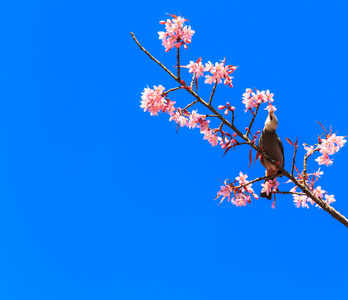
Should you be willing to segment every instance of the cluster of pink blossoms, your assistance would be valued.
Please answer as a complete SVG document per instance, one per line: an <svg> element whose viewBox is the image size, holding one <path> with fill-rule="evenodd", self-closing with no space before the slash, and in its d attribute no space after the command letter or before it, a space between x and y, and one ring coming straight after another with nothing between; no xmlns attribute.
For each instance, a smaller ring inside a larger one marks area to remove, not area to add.
<svg viewBox="0 0 348 300"><path fill-rule="evenodd" d="M167 19L167 21L160 21L160 24L165 24L165 32L162 31L158 32L159 36L158 38L162 40L162 44L165 48L167 52L174 47L178 48L182 45L184 45L184 48L187 49L187 44L191 43L191 39L195 31L191 30L191 26L184 25L184 21L189 21L179 16L172 15L173 19L171 20Z"/></svg>
<svg viewBox="0 0 348 300"><path fill-rule="evenodd" d="M317 161L319 165L326 164L324 165L328 166L334 162L329 157L329 156L334 154L339 151L340 148L343 147L346 142L346 141L343 136L336 136L336 134L330 134L326 139L322 139L319 145L318 144L319 151L322 155L316 159L314 160Z"/></svg>
<svg viewBox="0 0 348 300"><path fill-rule="evenodd" d="M261 193L265 192L267 196L271 193L276 191L278 190L279 182L278 183L277 178L272 179L274 180L271 179L267 181L263 184L260 185L264 188L262 188Z"/></svg>
<svg viewBox="0 0 348 300"><path fill-rule="evenodd" d="M315 149L314 146L310 146L306 144L303 144L304 148L307 152L306 155L307 157L311 155L316 151L319 151L322 155L315 159L315 161L317 161L319 165L323 165L323 164L327 166L331 165L334 161L328 156L336 153L343 147L346 142L345 138L342 136L336 136L336 134L330 134L327 134L326 139L319 139L319 143Z"/></svg>
<svg viewBox="0 0 348 300"><path fill-rule="evenodd" d="M240 172L238 177L236 177L234 183L228 183L226 179L224 182L224 185L220 187L220 191L217 194L216 200L219 196L223 196L220 202L221 204L227 196L227 202L231 201L231 203L237 206L246 206L247 203L251 204L251 199L250 195L254 195L252 196L256 199L260 198L253 192L255 191L251 188L252 184L247 184L250 182L245 179L249 176ZM238 181L239 185L237 186L233 185ZM231 197L233 193L233 197Z"/></svg>
<svg viewBox="0 0 348 300"><path fill-rule="evenodd" d="M253 89L247 88L245 93L243 94L243 98L242 102L246 107L245 112L249 111L248 110L252 111L252 109L256 107L262 103L269 103L269 105L266 109L270 111L270 110L274 111L278 110L270 103L274 101L273 97L275 95L268 90L266 91L260 91L256 89L255 88L256 93L255 93L251 90Z"/></svg>
<svg viewBox="0 0 348 300"><path fill-rule="evenodd" d="M220 137L217 136L218 130L209 128L210 121L206 120L206 116L201 114L197 113L197 110L193 110L191 113L186 110L174 107L175 102L169 100L166 96L164 92L165 88L160 85L153 88L153 89L146 87L142 93L141 100L142 98L140 107L144 109L144 111L149 111L151 116L156 116L159 112L168 113L170 116L170 121L174 121L182 127L186 126L191 129L196 128L200 128L200 132L204 135L204 139L208 141L212 146L216 146L220 143L221 147L224 149L231 144L231 140L227 140L225 137L225 141ZM234 139L232 143L236 143Z"/></svg>
<svg viewBox="0 0 348 300"><path fill-rule="evenodd" d="M206 80L203 82L208 84L217 83L221 83L224 78L224 84L233 87L232 82L232 78L231 74L236 70L237 66L225 65L225 59L220 63L216 62L214 66L209 60L205 65L205 68L203 65L200 57L196 63L192 61L185 67L189 68L189 72L195 74L196 79L204 76L203 72L209 72L212 74L205 76Z"/></svg>
<svg viewBox="0 0 348 300"><path fill-rule="evenodd" d="M142 93L141 99L142 99L140 107L144 109L144 111L149 111L151 116L159 115L158 114L159 111L166 112L172 114L175 110L174 106L175 102L169 100L165 100L163 96L163 92L165 88L161 85L157 86L154 86L154 89L153 89L146 87Z"/></svg>
<svg viewBox="0 0 348 300"><path fill-rule="evenodd" d="M324 174L319 167L318 171L307 175L305 180L304 179L302 175L298 171L298 173L296 177L302 184L305 181L306 185L312 192L315 196L323 200L324 201L329 205L336 201L334 197L334 195L328 195L326 191L321 188L321 186L316 186L318 187L314 188L314 185L320 176ZM293 201L296 207L298 207L309 208L308 203L318 206L311 198L307 197L307 195L300 193L298 194L294 194L292 195L294 200ZM295 193L297 193L297 185L290 190L290 192ZM312 178L310 179L309 175L312 175ZM287 183L292 182L290 179ZM325 193L325 198L324 196Z"/></svg>

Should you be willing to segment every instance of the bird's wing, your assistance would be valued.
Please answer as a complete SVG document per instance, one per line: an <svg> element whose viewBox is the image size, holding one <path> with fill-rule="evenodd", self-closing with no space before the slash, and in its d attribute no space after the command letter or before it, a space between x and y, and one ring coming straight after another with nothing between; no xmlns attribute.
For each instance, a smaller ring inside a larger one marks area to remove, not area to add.
<svg viewBox="0 0 348 300"><path fill-rule="evenodd" d="M279 137L278 135L278 141L279 145L283 158L283 162L282 166L284 169L285 161L284 150L282 142L280 138Z"/></svg>
<svg viewBox="0 0 348 300"><path fill-rule="evenodd" d="M264 132L262 132L259 138L258 145L258 147L263 148L263 135L262 133ZM259 159L260 159L261 164L264 166L262 154Z"/></svg>

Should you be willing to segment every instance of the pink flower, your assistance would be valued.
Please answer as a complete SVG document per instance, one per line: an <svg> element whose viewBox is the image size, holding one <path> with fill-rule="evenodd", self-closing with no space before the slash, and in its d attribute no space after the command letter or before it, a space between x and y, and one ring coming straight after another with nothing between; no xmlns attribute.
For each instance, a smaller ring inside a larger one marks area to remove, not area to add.
<svg viewBox="0 0 348 300"><path fill-rule="evenodd" d="M162 21L159 23L165 25L165 32L162 31L158 32L159 36L158 38L162 40L162 44L165 48L166 53L167 52L174 47L179 48L182 44L186 50L187 44L191 43L191 39L194 33L190 26L184 26L184 22L187 20L180 16L176 16L174 15L172 20L167 19L167 21Z"/></svg>
<svg viewBox="0 0 348 300"><path fill-rule="evenodd" d="M265 92L266 91L261 91L261 92L257 90L256 98L256 102L259 104L263 102L267 102L267 98Z"/></svg>
<svg viewBox="0 0 348 300"><path fill-rule="evenodd" d="M303 144L305 150L307 151L306 156L308 156L312 154L314 150L314 147L312 146L307 147L306 144Z"/></svg>
<svg viewBox="0 0 348 300"><path fill-rule="evenodd" d="M247 174L242 174L244 173L240 172L238 177L236 177L236 180L238 180L240 185L246 184L249 182L245 179L248 178Z"/></svg>
<svg viewBox="0 0 348 300"><path fill-rule="evenodd" d="M198 114L197 111L198 110L193 110L190 115L189 118L189 120L186 125L191 129L196 127L199 126L199 121L201 117L202 119L202 115Z"/></svg>
<svg viewBox="0 0 348 300"><path fill-rule="evenodd" d="M340 148L343 147L346 142L346 140L341 136L336 136L336 134L332 134L326 139L321 140L321 142L319 145L320 153L326 153L330 155L331 155L339 151Z"/></svg>
<svg viewBox="0 0 348 300"><path fill-rule="evenodd" d="M279 182L278 183L277 178L274 178L273 181L273 187L272 191L274 192L278 190Z"/></svg>
<svg viewBox="0 0 348 300"><path fill-rule="evenodd" d="M215 67L209 60L205 65L204 71L210 72L213 75L206 75L205 78L206 78L205 83L211 84L214 83L221 83L224 78L224 84L227 85L227 84L231 87L233 87L232 83L232 79L233 77L229 75L237 68L234 66L225 66L225 60L224 60L220 63L215 62Z"/></svg>
<svg viewBox="0 0 348 300"><path fill-rule="evenodd" d="M226 180L225 180L224 184L225 185L220 187L220 191L217 194L217 198L216 196L215 201L218 197L223 196L220 202L221 204L226 197L229 199L226 201L230 201L231 194L232 190L231 186L227 184Z"/></svg>
<svg viewBox="0 0 348 300"><path fill-rule="evenodd" d="M327 192L323 190L322 191L321 186L316 187L313 191L313 194L317 197L323 199L323 194Z"/></svg>
<svg viewBox="0 0 348 300"><path fill-rule="evenodd" d="M315 172L308 175L312 175L319 178L321 177L322 174L323 176L324 172L319 170L321 169L319 167L318 171Z"/></svg>
<svg viewBox="0 0 348 300"><path fill-rule="evenodd" d="M276 107L274 106L270 103L269 103L268 107L263 110L268 110L268 112L271 112L269 113L276 111L277 111Z"/></svg>
<svg viewBox="0 0 348 300"><path fill-rule="evenodd" d="M273 102L274 101L273 96L274 98L274 94L272 92L271 94L269 90L267 90L266 93L266 102L269 101L269 102Z"/></svg>
<svg viewBox="0 0 348 300"><path fill-rule="evenodd" d="M196 63L192 61L190 61L189 65L185 66L188 68L189 68L189 73L191 73L195 74L195 77L198 78L202 76L203 76L204 67L200 59Z"/></svg>
<svg viewBox="0 0 348 300"><path fill-rule="evenodd" d="M266 193L267 197L272 191L273 185L273 181L271 180L266 181L264 184L262 182L261 184L263 188L262 187L261 193Z"/></svg>
<svg viewBox="0 0 348 300"><path fill-rule="evenodd" d="M222 138L218 138L216 133L212 132L214 131L210 129L207 130L202 133L206 136L204 136L204 140L208 140L208 141L213 147L217 145L220 142L218 141Z"/></svg>
<svg viewBox="0 0 348 300"><path fill-rule="evenodd" d="M181 127L185 126L187 121L187 118L183 116L178 112L176 112L172 115L171 116L169 120L170 121L174 120L175 122L180 124Z"/></svg>
<svg viewBox="0 0 348 300"><path fill-rule="evenodd" d="M245 112L252 109L257 106L257 105L254 98L251 95L252 92L251 89L246 89L246 91L243 95L243 98L242 103L245 104L246 108Z"/></svg>
<svg viewBox="0 0 348 300"><path fill-rule="evenodd" d="M237 206L246 206L247 202L250 203L251 201L250 196L248 195L246 195L242 193L238 193L238 195L237 193L233 199L232 198L232 203Z"/></svg>
<svg viewBox="0 0 348 300"><path fill-rule="evenodd" d="M158 115L159 110L160 111L167 111L167 103L162 95L165 88L163 86L159 85L160 86L154 86L154 89L153 89L146 87L142 93L141 100L142 98L140 107L144 109L144 112L148 110L149 111L151 116ZM170 109L170 106L168 106L168 109ZM172 105L176 102L172 102L174 103L170 105Z"/></svg>
<svg viewBox="0 0 348 300"><path fill-rule="evenodd" d="M299 208L301 205L304 208L309 208L308 204L307 203L308 197L306 195L302 195L294 194L293 196L294 200L293 201L296 207Z"/></svg>
<svg viewBox="0 0 348 300"><path fill-rule="evenodd" d="M325 194L325 202L326 202L330 205L332 203L336 201L334 197L334 195L331 195Z"/></svg>
<svg viewBox="0 0 348 300"><path fill-rule="evenodd" d="M209 129L209 125L210 121L205 119L206 118L200 117L198 120L199 123L198 127L200 128L200 132L203 133Z"/></svg>
<svg viewBox="0 0 348 300"><path fill-rule="evenodd" d="M331 165L333 162L333 160L331 160L326 152L324 153L323 154L323 155L315 159L315 161L317 161L319 165L325 164L327 166Z"/></svg>

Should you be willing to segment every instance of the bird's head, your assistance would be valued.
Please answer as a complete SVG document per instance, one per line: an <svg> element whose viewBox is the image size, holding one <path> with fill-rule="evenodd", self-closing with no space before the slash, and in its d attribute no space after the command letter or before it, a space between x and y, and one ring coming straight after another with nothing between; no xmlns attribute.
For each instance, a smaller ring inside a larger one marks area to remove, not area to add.
<svg viewBox="0 0 348 300"><path fill-rule="evenodd" d="M277 129L278 123L277 117L275 115L273 111L270 111L267 118L265 122L265 126L266 130L271 131L275 131Z"/></svg>

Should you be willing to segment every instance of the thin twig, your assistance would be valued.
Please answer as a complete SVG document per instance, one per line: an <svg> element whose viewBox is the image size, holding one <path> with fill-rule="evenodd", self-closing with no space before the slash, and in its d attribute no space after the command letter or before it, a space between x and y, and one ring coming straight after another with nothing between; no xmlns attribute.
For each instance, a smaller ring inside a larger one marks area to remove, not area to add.
<svg viewBox="0 0 348 300"><path fill-rule="evenodd" d="M172 77L177 81L180 81L172 72L161 63L145 49L138 41L135 36L131 31L130 33L134 40L141 50L145 52L149 57L159 65Z"/></svg>
<svg viewBox="0 0 348 300"><path fill-rule="evenodd" d="M259 103L256 109L252 119L249 125L246 135L249 136L247 135L251 132L251 128L253 124L255 119L258 112L258 110L260 106L260 105Z"/></svg>
<svg viewBox="0 0 348 300"><path fill-rule="evenodd" d="M306 182L307 172L307 161L310 156L314 154L314 152L320 151L319 150L318 146L317 148L313 150L313 152L308 155L306 155L304 156L303 167L302 176L304 184L308 187Z"/></svg>
<svg viewBox="0 0 348 300"><path fill-rule="evenodd" d="M280 176L282 174L274 174L276 175L265 176L257 178L248 182L248 183L238 186L232 187L235 189L243 188L244 187L259 181L267 180L268 179L272 179Z"/></svg>
<svg viewBox="0 0 348 300"><path fill-rule="evenodd" d="M181 89L181 87L174 87L176 88L172 88L167 91L166 91L162 94L167 94L173 91L175 91Z"/></svg>
<svg viewBox="0 0 348 300"><path fill-rule="evenodd" d="M180 79L180 54L179 49L181 48L177 48L177 78Z"/></svg>
<svg viewBox="0 0 348 300"><path fill-rule="evenodd" d="M192 106L198 102L198 100L196 100L194 101L186 106L186 107L181 110L185 110Z"/></svg>
<svg viewBox="0 0 348 300"><path fill-rule="evenodd" d="M215 93L216 87L218 83L217 80L213 88L210 98L208 105L211 106L212 100Z"/></svg>
<svg viewBox="0 0 348 300"><path fill-rule="evenodd" d="M285 191L275 191L272 193L284 194L299 195L307 195L304 193L295 192Z"/></svg>
<svg viewBox="0 0 348 300"><path fill-rule="evenodd" d="M194 72L193 75L190 86L191 86L192 89L193 87L193 86L196 74Z"/></svg>
<svg viewBox="0 0 348 300"><path fill-rule="evenodd" d="M297 144L297 140L299 139L296 139L296 141L294 145L294 149L295 147L294 151L292 163L291 175L293 175L295 164L295 160L297 152L298 145Z"/></svg>

